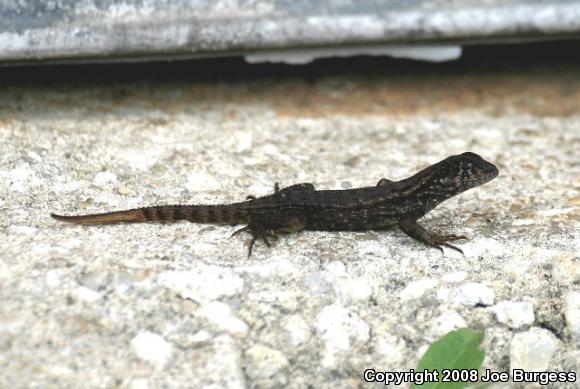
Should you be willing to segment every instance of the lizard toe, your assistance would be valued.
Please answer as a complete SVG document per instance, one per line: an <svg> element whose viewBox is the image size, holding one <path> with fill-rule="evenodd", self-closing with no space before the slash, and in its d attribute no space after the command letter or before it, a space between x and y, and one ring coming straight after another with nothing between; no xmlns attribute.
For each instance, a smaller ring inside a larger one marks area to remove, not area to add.
<svg viewBox="0 0 580 389"><path fill-rule="evenodd" d="M459 248L451 244L444 242L443 243L439 243L443 246L447 247L456 251L462 254L463 255L465 255L463 251Z"/></svg>

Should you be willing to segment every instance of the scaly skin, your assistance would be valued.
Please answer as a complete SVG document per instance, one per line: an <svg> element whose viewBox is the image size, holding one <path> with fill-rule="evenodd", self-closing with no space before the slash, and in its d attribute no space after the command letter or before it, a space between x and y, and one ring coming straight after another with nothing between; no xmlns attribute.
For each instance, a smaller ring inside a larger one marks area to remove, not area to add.
<svg viewBox="0 0 580 389"><path fill-rule="evenodd" d="M73 216L50 215L55 219L79 224L102 224L144 222L171 222L186 220L196 223L205 223L226 225L247 224L235 233L246 231L253 234L247 256L251 255L253 244L260 237L269 247L271 238L276 238L278 233L296 232L301 230L352 231L379 229L398 224L402 231L413 238L442 251L443 246L462 252L459 248L447 242L466 238L462 236L436 234L426 230L416 222L442 202L469 189L479 186L492 180L498 175L497 167L473 153L468 152L449 157L427 168L408 178L395 182L382 178L376 186L345 190L316 190L311 183L296 184L280 190L277 183L273 194L257 198L250 195L245 202L216 205L175 205L157 206L97 214Z"/></svg>

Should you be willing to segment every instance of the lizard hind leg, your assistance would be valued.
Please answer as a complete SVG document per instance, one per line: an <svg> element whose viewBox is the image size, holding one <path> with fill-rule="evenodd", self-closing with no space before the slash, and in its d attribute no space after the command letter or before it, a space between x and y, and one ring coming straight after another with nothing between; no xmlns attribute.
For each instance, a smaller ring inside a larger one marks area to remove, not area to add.
<svg viewBox="0 0 580 389"><path fill-rule="evenodd" d="M274 231L265 229L255 225L248 225L235 231L234 231L230 237L232 237L242 232L250 232L251 236L250 240L246 242L248 249L248 258L250 257L256 240L260 239L263 240L267 247L271 247L270 239L277 240L278 238Z"/></svg>
<svg viewBox="0 0 580 389"><path fill-rule="evenodd" d="M249 225L234 231L230 237L233 237L237 235L242 232L249 232L251 235L251 239L245 243L248 245L248 258L250 257L256 240L262 238L268 247L270 247L270 244L266 235L264 234L262 229L258 229Z"/></svg>
<svg viewBox="0 0 580 389"><path fill-rule="evenodd" d="M242 232L249 232L251 237L247 244L248 244L248 258L250 258L255 242L260 239L265 243L267 247L271 247L271 241L279 239L277 233L287 233L296 232L304 229L306 222L306 218L303 213L296 211L287 211L286 213L270 225L263 225L259 223L251 222L246 226L237 230L231 235L232 237Z"/></svg>
<svg viewBox="0 0 580 389"><path fill-rule="evenodd" d="M260 238L266 245L269 249L271 246L271 239L276 240L279 238L274 231L270 230L257 229L253 229L249 228L249 229L245 230L250 232L251 236L250 240L246 242L248 249L248 258L251 256L254 244Z"/></svg>

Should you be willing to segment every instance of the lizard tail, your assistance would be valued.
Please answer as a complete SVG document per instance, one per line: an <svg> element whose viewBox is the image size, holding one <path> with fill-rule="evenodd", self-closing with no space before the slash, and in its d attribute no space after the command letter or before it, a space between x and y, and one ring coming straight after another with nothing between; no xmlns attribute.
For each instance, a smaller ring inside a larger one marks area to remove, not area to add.
<svg viewBox="0 0 580 389"><path fill-rule="evenodd" d="M153 222L164 222L168 223L183 220L198 223L221 224L242 224L247 223L248 217L248 212L232 203L228 205L178 205L156 206L119 211L95 214L70 216L51 214L54 219L62 221L88 225L103 224Z"/></svg>

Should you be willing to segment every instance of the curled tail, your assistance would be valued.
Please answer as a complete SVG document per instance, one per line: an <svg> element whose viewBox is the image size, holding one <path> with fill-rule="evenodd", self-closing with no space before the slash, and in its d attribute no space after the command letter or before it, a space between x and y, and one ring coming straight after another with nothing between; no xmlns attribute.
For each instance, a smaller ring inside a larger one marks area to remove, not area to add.
<svg viewBox="0 0 580 389"><path fill-rule="evenodd" d="M150 222L164 222L168 223L183 220L198 223L221 224L244 224L248 222L248 212L237 204L229 204L227 205L178 205L156 206L119 211L95 214L70 216L51 214L54 219L62 221L88 225L99 224L129 223Z"/></svg>

